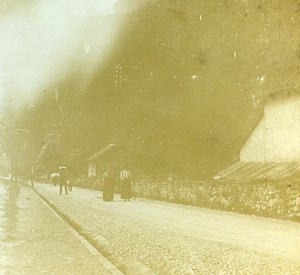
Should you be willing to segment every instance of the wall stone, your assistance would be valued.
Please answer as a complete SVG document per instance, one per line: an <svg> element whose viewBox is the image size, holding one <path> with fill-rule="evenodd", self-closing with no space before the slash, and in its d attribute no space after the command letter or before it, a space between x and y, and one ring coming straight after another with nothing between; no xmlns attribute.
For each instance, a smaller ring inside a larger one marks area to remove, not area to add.
<svg viewBox="0 0 300 275"><path fill-rule="evenodd" d="M161 182L155 182L140 180L133 185L134 192L136 196L152 199L177 203L193 205L208 208L217 209L261 216L300 221L300 197L299 184L291 181L279 182L243 183L188 182L173 182L169 181Z"/></svg>
<svg viewBox="0 0 300 275"><path fill-rule="evenodd" d="M267 217L293 220L300 222L300 183L293 181L272 182L234 183L207 182L171 181L161 181L139 180L133 183L134 196L150 199L197 206L205 208L217 209ZM102 190L103 186L102 180L98 178L81 178L76 181L75 185L81 187ZM116 192L119 190L116 186Z"/></svg>

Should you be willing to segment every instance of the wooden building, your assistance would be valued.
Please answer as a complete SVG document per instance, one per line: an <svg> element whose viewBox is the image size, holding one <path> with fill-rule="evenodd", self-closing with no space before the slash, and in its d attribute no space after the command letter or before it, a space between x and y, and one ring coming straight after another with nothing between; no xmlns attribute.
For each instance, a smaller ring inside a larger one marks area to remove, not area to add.
<svg viewBox="0 0 300 275"><path fill-rule="evenodd" d="M138 151L127 147L123 145L113 144L109 144L104 148L97 152L87 159L88 170L87 177L102 177L105 169L106 165L109 165L115 174L118 174L121 170L125 169L129 169L136 175L143 175L147 174L151 171L152 163L152 158L144 153Z"/></svg>

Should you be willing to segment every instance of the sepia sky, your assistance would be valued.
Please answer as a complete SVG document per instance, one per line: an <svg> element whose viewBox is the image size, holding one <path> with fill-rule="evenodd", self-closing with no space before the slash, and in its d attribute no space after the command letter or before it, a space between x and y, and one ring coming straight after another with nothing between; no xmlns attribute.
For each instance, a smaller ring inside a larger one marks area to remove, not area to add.
<svg viewBox="0 0 300 275"><path fill-rule="evenodd" d="M1 99L6 92L13 96L17 103L29 103L36 94L54 84L67 74L70 67L75 68L83 61L91 67L97 55L97 66L101 61L101 57L106 51L113 39L114 34L117 29L118 19L101 21L101 17L109 16L112 12L116 0L102 1L86 0L64 1L56 0L54 1L1 1L0 8L0 89ZM89 42L84 41L88 37Z"/></svg>

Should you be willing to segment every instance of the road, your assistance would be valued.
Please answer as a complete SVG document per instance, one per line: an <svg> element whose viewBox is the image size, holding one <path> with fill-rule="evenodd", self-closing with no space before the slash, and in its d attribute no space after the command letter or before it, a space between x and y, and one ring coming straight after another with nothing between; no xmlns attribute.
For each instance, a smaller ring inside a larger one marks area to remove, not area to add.
<svg viewBox="0 0 300 275"><path fill-rule="evenodd" d="M27 188L20 185L9 182L0 182L0 274L29 274L27 275L37 274L122 274L94 248L71 229L69 225L55 213L35 194L31 188Z"/></svg>
<svg viewBox="0 0 300 275"><path fill-rule="evenodd" d="M292 222L245 215L176 204L140 199L130 202L123 202L117 195L114 202L102 202L102 193L98 191L76 188L67 195L58 196L58 188L44 184L37 184L36 191L43 196L76 227L100 251L115 265L125 273L130 274L154 273L159 274L252 274L300 274L300 224Z"/></svg>

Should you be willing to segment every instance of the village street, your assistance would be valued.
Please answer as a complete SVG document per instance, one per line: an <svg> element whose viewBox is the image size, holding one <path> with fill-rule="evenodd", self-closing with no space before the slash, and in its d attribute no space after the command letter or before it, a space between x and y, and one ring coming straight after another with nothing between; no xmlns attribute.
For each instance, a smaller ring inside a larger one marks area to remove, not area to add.
<svg viewBox="0 0 300 275"><path fill-rule="evenodd" d="M300 274L300 235L300 224L296 223L199 208L194 207L140 199L129 202L122 202L117 194L114 202L102 202L102 193L98 191L75 188L67 195L59 196L58 187L45 184L37 184L35 189L52 205L106 257L116 266L126 274L144 274L153 272L159 274L211 274L222 273L273 274Z"/></svg>
<svg viewBox="0 0 300 275"><path fill-rule="evenodd" d="M300 274L300 42L300 0L282 1L234 1L120 0L100 1L90 0L54 1L2 1L0 7L0 111L0 274L134 274L178 274Z"/></svg>

